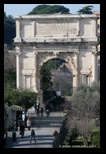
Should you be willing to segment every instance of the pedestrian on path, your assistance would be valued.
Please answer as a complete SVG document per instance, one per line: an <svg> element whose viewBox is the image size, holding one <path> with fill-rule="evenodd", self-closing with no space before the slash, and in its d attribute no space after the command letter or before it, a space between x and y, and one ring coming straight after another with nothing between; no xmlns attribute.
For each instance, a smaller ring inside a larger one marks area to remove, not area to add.
<svg viewBox="0 0 106 154"><path fill-rule="evenodd" d="M36 104L34 104L35 114L36 112Z"/></svg>
<svg viewBox="0 0 106 154"><path fill-rule="evenodd" d="M20 129L20 134L23 138L24 135L25 129L24 123L21 122Z"/></svg>
<svg viewBox="0 0 106 154"><path fill-rule="evenodd" d="M28 130L30 130L31 124L31 122L29 118L28 118L27 122L27 126Z"/></svg>
<svg viewBox="0 0 106 154"><path fill-rule="evenodd" d="M31 133L30 142L31 144L32 138L33 138L36 143L35 134L35 132L32 128Z"/></svg>
<svg viewBox="0 0 106 154"><path fill-rule="evenodd" d="M43 114L44 104L42 102L40 105L41 112L41 116L43 116Z"/></svg>
<svg viewBox="0 0 106 154"><path fill-rule="evenodd" d="M4 134L4 146L6 147L7 138L7 134L5 129Z"/></svg>
<svg viewBox="0 0 106 154"><path fill-rule="evenodd" d="M55 140L58 135L58 131L56 129L53 133L54 139Z"/></svg>
<svg viewBox="0 0 106 154"><path fill-rule="evenodd" d="M37 103L36 106L37 114L39 114L40 103Z"/></svg>

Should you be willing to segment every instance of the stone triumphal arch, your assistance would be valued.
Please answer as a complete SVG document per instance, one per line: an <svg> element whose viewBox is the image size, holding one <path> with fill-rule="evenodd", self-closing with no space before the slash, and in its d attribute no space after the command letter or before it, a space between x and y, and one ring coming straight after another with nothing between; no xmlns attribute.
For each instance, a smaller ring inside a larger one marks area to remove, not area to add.
<svg viewBox="0 0 106 154"><path fill-rule="evenodd" d="M94 81L98 80L97 54L97 46L98 42L97 37L97 28L96 30L97 22L97 16L93 14L91 15L75 15L67 14L69 15L57 14L51 15L40 15L18 16L16 18L16 36L14 41L16 48L16 53L17 75L17 88L28 88L36 92L38 92L39 100L42 104L42 92L41 79L41 75L40 71L43 65L49 60L53 58L61 58L69 63L72 71L73 77L73 87L77 87L79 84L84 83L90 85Z"/></svg>

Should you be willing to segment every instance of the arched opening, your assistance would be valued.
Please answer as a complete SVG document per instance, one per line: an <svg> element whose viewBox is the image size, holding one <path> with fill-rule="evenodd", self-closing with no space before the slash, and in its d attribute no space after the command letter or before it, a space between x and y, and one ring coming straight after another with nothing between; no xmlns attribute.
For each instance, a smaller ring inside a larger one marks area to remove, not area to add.
<svg viewBox="0 0 106 154"><path fill-rule="evenodd" d="M52 109L56 109L58 105L64 103L64 97L66 96L70 96L72 95L73 87L73 71L69 62L61 58L52 58L50 59L45 61L41 67L40 70L40 90L42 91L43 103L48 104L48 103L50 104Z"/></svg>

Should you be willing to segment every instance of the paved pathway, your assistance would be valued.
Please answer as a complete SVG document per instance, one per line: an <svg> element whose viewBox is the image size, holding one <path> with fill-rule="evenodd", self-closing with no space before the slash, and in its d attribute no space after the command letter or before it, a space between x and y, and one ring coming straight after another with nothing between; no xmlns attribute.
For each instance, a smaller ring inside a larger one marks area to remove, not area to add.
<svg viewBox="0 0 106 154"><path fill-rule="evenodd" d="M53 128L47 129L49 128L32 128L35 130L36 134L36 143L32 140L30 144L30 131L27 130L26 129L25 134L23 138L20 136L18 131L16 132L17 140L16 142L12 142L12 148L52 148L53 138L52 134L50 133L54 131L54 130ZM12 132L11 131L9 136L12 136Z"/></svg>
<svg viewBox="0 0 106 154"><path fill-rule="evenodd" d="M53 138L54 140L53 133L55 129L57 129L59 133L60 129L60 127L64 118L64 113L60 112L52 112L51 111L50 116L47 116L45 112L42 117L39 113L39 115L36 115L34 110L33 109L30 113L29 111L29 116L32 122L32 127L35 131L36 135L36 143L32 140L31 144L30 141L30 136L31 130L29 130L26 128L24 137L22 139L18 131L16 131L17 140L16 142L12 142L11 137L12 139L12 132L8 132L8 139L7 146L8 144L7 148L53 148Z"/></svg>

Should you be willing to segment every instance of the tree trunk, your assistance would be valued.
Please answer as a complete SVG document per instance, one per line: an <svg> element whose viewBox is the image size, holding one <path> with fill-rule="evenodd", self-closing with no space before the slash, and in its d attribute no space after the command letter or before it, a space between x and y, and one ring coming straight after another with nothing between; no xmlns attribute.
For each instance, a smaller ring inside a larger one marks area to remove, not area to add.
<svg viewBox="0 0 106 154"><path fill-rule="evenodd" d="M87 137L83 136L83 142L85 146L86 144L87 148L89 146Z"/></svg>

